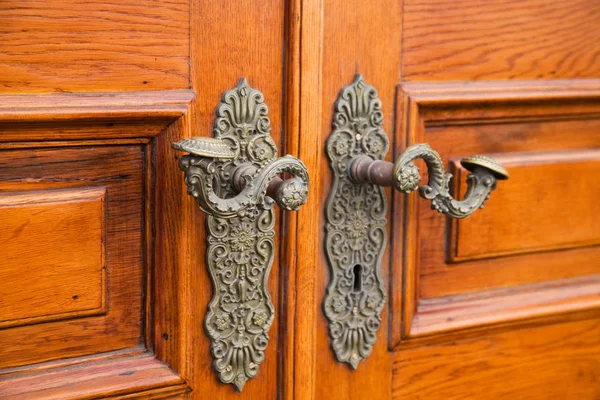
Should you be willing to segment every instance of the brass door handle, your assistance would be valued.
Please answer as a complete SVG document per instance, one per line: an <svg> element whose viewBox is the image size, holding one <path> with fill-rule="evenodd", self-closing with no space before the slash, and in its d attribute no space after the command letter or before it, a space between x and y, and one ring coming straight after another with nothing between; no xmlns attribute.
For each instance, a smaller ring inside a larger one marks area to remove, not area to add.
<svg viewBox="0 0 600 400"><path fill-rule="evenodd" d="M450 195L449 184L452 174L446 173L440 155L427 144L416 144L407 148L394 163L374 159L366 154L358 155L350 161L348 172L351 180L356 183L370 183L381 186L392 186L397 190L404 193L410 193L418 188L420 196L425 199L431 200L431 208L449 217L458 219L467 217L479 208L483 208L485 200L489 198L490 192L496 188L497 181L508 179L509 174L499 163L489 157L477 155L466 157L461 160L461 165L472 173L467 178L468 188L464 200L456 200ZM413 163L418 159L423 159L427 167L429 176L427 185L418 187L421 180L420 169Z"/></svg>
<svg viewBox="0 0 600 400"><path fill-rule="evenodd" d="M213 131L215 138L197 137L184 139L172 145L175 149L189 153L180 159L179 166L183 171L189 194L193 196L200 208L207 213L206 262L215 289L204 320L205 330L210 340L214 368L220 381L233 384L238 391L242 390L247 380L257 376L269 339L268 331L274 320L275 312L267 286L268 277L274 257L275 214L272 208L275 202L284 210L296 210L306 202L309 182L307 169L301 161L289 155L277 158L277 147L270 135L270 123L262 92L251 88L243 78L235 88L225 93L217 108ZM277 174L290 173L292 178L282 180Z"/></svg>
<svg viewBox="0 0 600 400"><path fill-rule="evenodd" d="M376 89L367 84L359 74L353 83L342 89L335 104L332 130L327 141L326 151L332 174L332 184L326 204L325 248L331 273L322 307L328 322L330 344L338 361L348 363L352 369L357 369L360 362L371 354L381 322L381 314L386 302L386 291L384 286L381 262L387 241L386 220L387 208L385 192L381 186L391 186L405 194L418 189L421 197L432 201L432 208L452 218L464 218L483 206L484 202L496 187L497 181L508 178L508 172L499 164L486 156L474 156L463 158L461 164L470 171L467 193L463 200L456 200L450 195L449 184L452 174L446 173L441 157L427 144L418 144L408 147L394 163L383 161L389 146L389 140L383 128L383 113ZM418 159L424 159L430 177L426 186L418 187L421 180L419 168L413 163Z"/></svg>
<svg viewBox="0 0 600 400"><path fill-rule="evenodd" d="M305 203L308 190L308 175L304 164L298 159L289 155L256 163L252 158L242 158L240 150L234 151L230 148L238 145L229 145L224 139L201 137L185 138L172 145L174 149L190 153L180 158L180 169L185 172L185 181L188 186L188 193L193 197L204 212L216 217L231 218L250 208L270 209L276 203L285 210L294 211ZM275 156L276 148L270 137L264 136L265 142ZM283 180L277 175L284 172L292 174L293 178ZM214 179L219 179L219 185L214 185Z"/></svg>

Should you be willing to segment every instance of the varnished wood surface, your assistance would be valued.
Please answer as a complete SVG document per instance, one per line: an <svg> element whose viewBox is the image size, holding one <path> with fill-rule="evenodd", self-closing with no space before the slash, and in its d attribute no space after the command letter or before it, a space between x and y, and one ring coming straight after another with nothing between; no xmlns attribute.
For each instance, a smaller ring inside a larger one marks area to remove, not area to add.
<svg viewBox="0 0 600 400"><path fill-rule="evenodd" d="M286 399L313 400L316 395L317 363L318 355L314 350L317 338L315 327L320 316L318 309L305 305L316 304L320 301L317 288L319 265L310 261L320 259L320 228L319 218L322 208L319 199L322 181L311 177L307 203L297 213L287 213L283 227L281 261L283 268L281 291L283 299L281 310L285 322L282 326L282 343L280 356L278 396ZM296 156L303 161L309 172L309 176L318 176L322 168L322 148L313 144L322 142L324 133L320 130L322 106L322 30L321 32L323 0L294 0L288 3L286 26L285 76L284 143L286 152ZM302 132L314 132L314 135L303 135Z"/></svg>
<svg viewBox="0 0 600 400"><path fill-rule="evenodd" d="M563 400L582 399L594 400L600 398L600 379L597 372L600 367L600 314L588 315L591 320L536 327L466 340L459 339L439 345L426 346L394 353L393 369L394 373L392 398L399 400L420 400L443 399L461 400L498 399L510 398L528 400L545 400L550 398Z"/></svg>
<svg viewBox="0 0 600 400"><path fill-rule="evenodd" d="M416 197L401 197L399 207L406 212L395 216L399 229L393 233L405 238L394 245L397 260L404 258L402 270L394 269L394 282L401 282L404 276L403 292L393 291L393 309L402 309L401 313L393 312L392 341L400 351L403 336L408 346L416 346L426 339L412 343L407 339L469 327L481 331L483 325L515 329L514 319L543 318L545 323L561 318L564 311L579 312L598 305L595 289L577 299L577 276L586 286L598 272L598 247L593 245L595 235L593 222L586 231L585 221L569 229L567 221L561 224L556 211L573 212L593 221L589 208L597 195L588 183L593 175L593 159L598 145L598 80L492 83L405 84L397 105L406 118L399 120L398 131L408 143L427 142L455 166L461 157L471 154L489 154L505 160L509 169L511 160L529 160L506 182L501 182L484 209L463 221L448 221L442 216L431 212L424 202ZM462 259L452 259L459 245L455 239L461 225L472 227L460 238L462 244L481 256ZM543 249L527 249L527 232L539 226L540 230L532 240L545 240ZM566 244L563 238L584 232L587 247ZM514 246L512 253L496 254L486 248L506 248L502 246ZM518 299L534 292L538 295L535 305ZM581 182L570 190L566 190L574 172ZM538 170L533 174L525 174L528 165ZM560 234L561 228L576 232ZM573 165L567 171L560 168L565 165ZM575 195L573 202L564 199ZM431 338L437 342L444 338Z"/></svg>
<svg viewBox="0 0 600 400"><path fill-rule="evenodd" d="M318 145L323 149L331 130L335 102L341 89L353 82L355 74L360 73L368 84L375 86L381 99L385 130L391 139L394 128L394 107L395 86L400 78L401 26L401 2L384 0L377 3L351 0L323 1L323 29L322 90L322 110L320 124L321 136ZM328 161L321 151L320 170L315 178L321 181L320 196L312 201L318 201L320 211L317 217L320 221L319 255L317 259L306 259L299 263L299 268L313 268L317 277L317 300L313 306L318 312L316 327L317 344L314 351L317 355L316 382L316 399L387 399L391 395L390 384L392 378L391 359L387 341L388 321L388 308L383 308L382 321L372 354L354 372L345 364L337 362L330 346L327 323L322 310L322 303L330 273L323 249L325 220L324 213L325 202L331 188L331 175ZM389 260L387 250L382 261L383 280L388 291L389 276L387 268ZM386 159L393 159L391 148ZM302 130L301 135L309 136ZM304 143L312 143L306 138Z"/></svg>
<svg viewBox="0 0 600 400"><path fill-rule="evenodd" d="M161 133L166 126L186 113L195 93L190 90L174 90L170 91L158 91L119 93L28 95L0 95L0 143L37 140L111 139L154 137Z"/></svg>
<svg viewBox="0 0 600 400"><path fill-rule="evenodd" d="M273 399L278 397L280 329L283 319L280 287L281 273L278 260L280 245L278 225L276 230L276 255L267 285L276 311L275 320L269 331L270 340L258 376L246 383L242 393L237 394L233 386L220 383L214 373L210 344L203 327L203 321L213 290L205 262L205 244L204 215L187 191L176 161L182 154L171 149L171 143L185 136L211 136L215 109L221 98L222 93L234 87L240 78L245 76L251 86L263 92L272 128L271 134L277 144L281 142L283 92L284 16L284 3L279 1L215 2L191 2L191 87L198 95L187 114L158 137L156 144L156 190L153 197L156 211L155 230L156 317L153 332L157 354L185 379L192 389L190 399L219 399L235 397L242 399ZM277 212L277 225L283 221Z"/></svg>
<svg viewBox="0 0 600 400"><path fill-rule="evenodd" d="M158 1L154 0L131 0L125 1L103 0L96 1L66 0L41 1L37 0L16 1L0 1L0 94L21 93L97 92L178 89L187 89L189 85L189 0Z"/></svg>
<svg viewBox="0 0 600 400"><path fill-rule="evenodd" d="M600 309L600 275L587 276L539 283L509 288L497 289L433 299L419 299L417 309L406 329L405 344L410 347L429 342L443 342L465 335L465 329L472 336L478 335L484 330L499 330L516 329L520 325L547 324L567 319L569 313L581 313L590 309ZM398 346L399 352L406 346Z"/></svg>
<svg viewBox="0 0 600 400"><path fill-rule="evenodd" d="M559 152L525 153L507 154L495 157L511 174L510 190L494 192L494 204L501 205L502 212L482 212L474 214L472 218L456 221L449 239L448 252L449 261L455 262L561 249L565 250L600 244L600 213L596 212L596 199L600 199L600 186L590 184L590 177L600 175L600 148L585 150L570 150ZM462 197L466 191L467 171L460 167L457 159L453 164L458 188L455 192ZM527 219L522 218L523 210L527 210ZM535 204L530 203L535 198Z"/></svg>
<svg viewBox="0 0 600 400"><path fill-rule="evenodd" d="M2 267L0 271L0 328L64 319L84 315L100 315L106 313L105 245L106 189L102 187L91 188L21 192L0 192L0 253L2 257Z"/></svg>
<svg viewBox="0 0 600 400"><path fill-rule="evenodd" d="M600 4L594 0L569 0L558 2L549 2L545 0L461 0L457 1L405 0L403 6L403 18L404 22L402 68L404 81L457 81L521 79L596 78L600 75L600 50L597 44L600 33Z"/></svg>
<svg viewBox="0 0 600 400"><path fill-rule="evenodd" d="M543 248L530 251L534 233L519 254L496 254L498 249L519 247L518 234L501 235L508 223L501 218L502 204L511 199L510 179L479 212L500 227L496 237L512 237L511 243L474 244L466 252L473 259L448 264L447 239L454 226L415 201L408 205L406 218L401 195L390 204L390 242L384 259L384 279L391 295L373 354L353 372L334 360L321 307L329 272L322 251L324 201L331 185L323 147L331 127L333 104L341 87L350 83L356 72L378 88L388 135L397 157L409 141L429 141L449 163L471 153L515 154L518 158L534 152L548 158L554 172L525 173L527 180L540 181L565 172L554 164L551 154L594 151L600 129L597 61L598 5L589 0L548 3L541 0L432 2L427 0L338 1L341 0L0 3L0 160L8 160L5 187L9 191L78 188L89 171L110 171L111 178L91 178L94 184L108 184L107 227L138 232L140 244L115 253L127 272L108 275L108 315L115 309L110 303L121 290L132 290L116 301L129 306L119 321L101 330L86 330L89 348L70 351L52 343L66 338L50 321L39 336L18 334L0 342L0 351L13 352L0 360L7 365L24 365L1 370L0 386L29 399L29 390L45 389L56 398L160 398L223 399L598 398L597 250L593 245L567 249L559 240L546 235ZM309 202L299 213L278 213L277 256L268 285L277 311L265 360L257 379L250 380L238 395L230 385L219 384L213 372L212 357L202 323L212 291L204 260L204 215L187 193L171 143L185 136L211 136L215 105L242 75L264 93L279 153L298 155L309 168L311 183ZM40 141L35 154L47 152L52 160L92 157L94 161L71 164L64 180L52 174L53 163L32 156L28 141ZM114 186L130 178L136 194L121 187L116 196L124 201L139 201L140 208L122 214L110 214L110 201L114 201ZM401 309L418 310L410 340L402 342ZM396 94L398 83L409 89L416 103L406 106ZM133 355L150 349L140 369L125 367ZM569 212L587 214L591 190ZM540 227L554 229L556 223L540 211ZM593 224L571 236L594 237ZM520 226L527 224L527 215L512 209ZM462 221L477 235L477 219ZM137 149L133 159L115 149ZM126 348L106 354L120 339ZM594 179L591 174L578 177L572 185ZM104 340L103 334L117 332L119 338ZM404 137L407 122L416 136ZM86 357L64 358L94 353L87 366ZM524 182L514 186L527 195ZM589 165L581 166L579 173L588 174Z"/></svg>
<svg viewBox="0 0 600 400"><path fill-rule="evenodd" d="M93 399L104 398L107 393L111 393L111 398L129 398L128 393L146 392L141 395L137 394L133 398L151 399L156 398L172 398L183 399L188 390L179 377L163 363L150 355L143 355L124 359L107 360L97 363L81 364L74 367L68 367L57 369L45 374L29 374L13 379L0 378L0 398L7 400L60 400Z"/></svg>
<svg viewBox="0 0 600 400"><path fill-rule="evenodd" d="M0 330L0 367L5 368L138 346L142 335L143 261L142 217L143 213L143 147L139 145L77 148L24 149L0 151L0 191L5 199L15 192L42 202L55 200L54 206L29 211L29 225L4 224L14 229L2 233L12 240L7 244L12 250L2 253L3 274L13 271L10 277L11 291L18 287L24 308L51 295L45 307L47 313L41 314L42 309L22 311L23 316L34 312L37 320L26 325L9 327ZM71 312L53 321L52 316L56 302L85 300L87 296L103 296L104 289L107 293L106 311L87 316ZM69 191L88 190L106 192L106 203L101 212L82 207L74 209L66 201ZM68 240L80 245L88 244L91 248L60 255L66 250L60 240ZM86 263L86 257L91 257L106 243L105 262L95 260L93 264ZM29 233L32 239L48 230L53 230L35 245L19 235ZM6 259L6 255L31 252L29 256L17 257L23 261ZM19 301L7 292L2 301ZM19 302L6 305L19 312ZM88 227L90 231L77 235L78 230ZM55 248L44 251L44 246L50 246L56 241ZM17 274L15 268L20 267L27 270ZM36 227L43 231L29 232ZM78 214L87 210L88 215ZM57 190L64 191L60 197Z"/></svg>
<svg viewBox="0 0 600 400"><path fill-rule="evenodd" d="M189 103L194 98L195 94L192 90L168 90L166 91L129 92L106 92L90 94L66 94L32 95L28 94L0 95L0 122L4 123L21 121L25 122L40 121L47 123L53 121L69 121L105 119L138 119L161 118L175 120L187 112Z"/></svg>

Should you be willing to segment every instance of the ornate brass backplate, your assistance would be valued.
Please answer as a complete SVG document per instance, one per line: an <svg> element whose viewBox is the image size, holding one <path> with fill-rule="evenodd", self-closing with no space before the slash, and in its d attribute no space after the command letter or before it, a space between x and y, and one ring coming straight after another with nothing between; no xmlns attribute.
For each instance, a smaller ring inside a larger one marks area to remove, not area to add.
<svg viewBox="0 0 600 400"><path fill-rule="evenodd" d="M387 207L384 189L374 184L357 184L351 181L348 171L351 161L358 156L365 155L375 159L383 159L389 147L388 139L383 127L383 117L377 91L363 81L359 74L353 84L342 89L336 102L333 129L327 141L326 150L333 176L333 183L326 205L326 252L331 275L323 305L328 322L329 335L332 348L338 361L347 363L354 369L371 353L381 321L381 312L384 306L386 296L381 274L381 259L386 245L386 218Z"/></svg>
<svg viewBox="0 0 600 400"><path fill-rule="evenodd" d="M394 163L383 161L388 148L388 140L383 128L381 103L374 88L366 84L359 74L350 86L343 88L336 102L332 133L328 138L326 150L333 175L333 186L326 204L326 252L331 274L324 301L324 312L328 320L331 346L338 361L348 363L354 369L371 353L381 321L381 312L385 303L385 293L381 275L381 260L386 244L386 200L382 186L391 186L398 191L407 194L417 190L422 198L431 201L431 208L451 218L465 218L483 206L499 180L508 179L508 172L498 163L489 157L477 155L462 158L461 165L472 173L467 176L467 191L464 198L459 200L452 197L449 184L453 175L446 173L441 156L426 143L409 146ZM421 181L420 170L414 163L418 158L424 160L428 170L428 184L418 187Z"/></svg>
<svg viewBox="0 0 600 400"><path fill-rule="evenodd" d="M266 285L273 261L275 214L272 208L275 201L286 210L297 210L306 200L308 185L307 170L301 161L291 156L277 157L277 147L270 135L270 121L262 93L248 86L243 78L235 89L226 92L217 108L214 126L214 138L197 137L186 139L173 144L173 148L190 153L179 160L189 192L207 215L207 264L214 287L214 293L204 320L206 333L210 339L215 371L222 382L232 383L240 392L248 379L257 376L269 339L269 330L273 322L275 311ZM283 181L276 176L284 171L290 173L294 178Z"/></svg>

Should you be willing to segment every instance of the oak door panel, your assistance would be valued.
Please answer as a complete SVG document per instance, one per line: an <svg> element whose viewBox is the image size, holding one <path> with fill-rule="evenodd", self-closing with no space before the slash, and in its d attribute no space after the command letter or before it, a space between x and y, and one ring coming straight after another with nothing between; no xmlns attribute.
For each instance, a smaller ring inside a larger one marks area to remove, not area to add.
<svg viewBox="0 0 600 400"><path fill-rule="evenodd" d="M468 400L513 398L531 400L562 399L587 399L594 400L600 398L600 382L597 371L600 367L600 313L587 315L590 320L535 327L506 332L494 335L483 335L477 338L451 341L445 343L400 351L394 353L393 369L394 375L391 398L398 400L422 400L439 399Z"/></svg>
<svg viewBox="0 0 600 400"><path fill-rule="evenodd" d="M448 261L457 262L547 251L565 250L596 245L600 244L600 214L595 203L600 197L600 186L592 184L592 177L600 175L600 148L576 150L506 154L495 157L510 172L510 190L497 190L493 199L494 209L487 207L486 211L474 214L472 218L455 221L448 242ZM455 192L463 197L466 190L467 171L456 161L450 164L455 177Z"/></svg>
<svg viewBox="0 0 600 400"><path fill-rule="evenodd" d="M110 146L13 150L0 151L0 220L4 221L2 233L2 255L0 297L4 323L0 331L0 343L9 344L0 346L0 367L5 368L134 347L143 344L143 284L144 262L143 242L144 200L144 147L140 145Z"/></svg>
<svg viewBox="0 0 600 400"><path fill-rule="evenodd" d="M568 0L560 2L549 2L545 0L465 0L455 1L405 0L403 10L404 21L403 60L403 81L454 81L516 79L592 78L600 75L598 38L600 34L600 4L593 0Z"/></svg>
<svg viewBox="0 0 600 400"><path fill-rule="evenodd" d="M454 195L464 194L466 174L459 165L460 158L472 154L488 154L505 163L511 175L508 181L500 183L483 209L463 220L450 220L432 211L415 195L399 198L394 245L394 288L403 281L402 289L393 290L393 345L398 348L417 338L419 343L448 340L459 330L483 330L489 328L513 329L531 319L543 319L544 324L563 318L566 314L600 307L600 227L594 209L595 199L600 198L600 191L592 183L598 171L600 88L596 80L585 83L573 81L541 82L485 82L474 84L404 84L398 102L400 140L408 144L426 142L438 151L456 177L452 183Z"/></svg>
<svg viewBox="0 0 600 400"><path fill-rule="evenodd" d="M0 197L0 252L3 262L0 271L0 328L64 319L77 315L96 315L106 313L105 249L106 201L106 187L91 188L2 193Z"/></svg>
<svg viewBox="0 0 600 400"><path fill-rule="evenodd" d="M0 35L3 39L0 45L0 67L4 73L0 74L0 93L99 92L174 89L189 88L189 0L157 1L153 0L135 1L121 1L103 0L90 2L81 0L57 0L49 1L26 0L17 2L7 1L0 2Z"/></svg>

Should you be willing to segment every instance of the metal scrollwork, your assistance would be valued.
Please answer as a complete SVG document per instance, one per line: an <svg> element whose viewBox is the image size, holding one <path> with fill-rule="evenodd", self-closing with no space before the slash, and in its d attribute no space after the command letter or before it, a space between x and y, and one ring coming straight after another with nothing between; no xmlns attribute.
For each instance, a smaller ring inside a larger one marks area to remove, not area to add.
<svg viewBox="0 0 600 400"><path fill-rule="evenodd" d="M272 208L274 203L287 210L295 210L305 203L308 189L308 174L303 162L291 156L277 157L277 147L270 135L270 121L262 93L250 87L243 78L234 89L225 93L217 108L214 126L214 138L197 137L185 139L173 144L173 148L190 153L180 159L180 168L184 171L188 192L207 215L207 263L214 288L214 293L204 320L206 332L210 339L214 368L220 381L233 384L239 392L248 380L257 376L269 339L268 332L273 322L275 310L266 286L273 261L275 214ZM277 175L283 172L291 174L292 178L282 181Z"/></svg>
<svg viewBox="0 0 600 400"><path fill-rule="evenodd" d="M446 172L441 158L428 144L418 144L408 147L394 164L383 160L388 148L388 140L383 128L381 104L375 89L364 82L358 74L353 83L342 89L335 105L333 130L328 139L326 149L333 176L333 185L326 204L326 251L331 274L323 305L328 324L331 346L338 361L347 363L354 369L371 353L381 321L381 312L385 303L385 293L381 275L381 259L386 245L386 199L382 187L391 186L402 193L410 193L418 189L420 196L431 201L431 208L451 218L464 218L483 206L499 180L508 179L508 172L498 163L489 157L476 155L461 159L462 166L471 172L467 178L467 190L464 200L456 200L451 196L449 186L452 175ZM420 187L421 180L420 169L413 163L418 159L424 160L428 170L428 183Z"/></svg>
<svg viewBox="0 0 600 400"><path fill-rule="evenodd" d="M383 126L383 117L377 91L363 81L359 74L353 84L342 89L335 106L333 130L328 139L326 150L333 175L333 185L326 204L326 251L331 274L323 304L324 312L328 320L329 335L332 348L338 361L348 363L353 370L371 353L376 339L376 333L381 323L381 312L385 303L386 296L381 274L381 262L386 240L386 216L387 208L385 194L382 188L374 184L356 184L350 180L347 170L353 158L363 155L382 160L390 146Z"/></svg>
<svg viewBox="0 0 600 400"><path fill-rule="evenodd" d="M479 208L483 208L485 202L489 197L490 192L496 188L498 179L508 179L508 173L502 166L489 157L476 155L464 158L460 161L464 167L472 172L467 178L467 191L464 200L456 200L451 196L449 186L452 174L445 172L442 159L428 144L417 144L407 148L393 166L394 187L401 192L410 193L418 188L420 196L425 199L431 200L431 208L452 218L461 219L470 215ZM423 159L427 167L429 179L427 185L417 187L421 179L419 168L413 164L416 159Z"/></svg>

